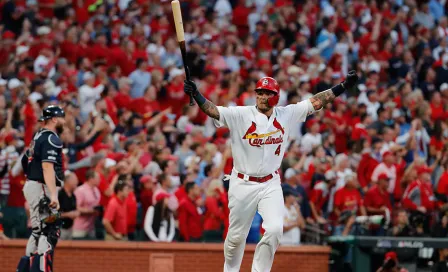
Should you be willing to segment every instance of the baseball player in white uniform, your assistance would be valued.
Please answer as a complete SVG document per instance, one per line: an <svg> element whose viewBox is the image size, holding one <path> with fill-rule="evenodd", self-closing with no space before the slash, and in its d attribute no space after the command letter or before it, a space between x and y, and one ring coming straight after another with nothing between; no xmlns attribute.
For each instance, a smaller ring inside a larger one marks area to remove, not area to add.
<svg viewBox="0 0 448 272"><path fill-rule="evenodd" d="M225 107L217 106L202 96L193 81L185 80L184 92L188 95L192 95L204 113L213 118L216 126L225 126L229 128L234 162L234 167L231 174L229 192L230 225L224 247L225 262L224 267L224 272L239 272L244 252L246 239L254 216L257 210L264 220L262 226L265 232L255 251L252 267L252 271L261 272L270 271L278 245L283 233L283 208L284 204L279 171L286 147L291 123L296 122L304 122L309 115L325 106L346 90L356 85L358 77L355 71L350 71L344 82L301 102L283 107L275 107L279 100L279 86L276 80L270 77L263 77L257 82L255 91L257 92L256 105L252 106Z"/></svg>

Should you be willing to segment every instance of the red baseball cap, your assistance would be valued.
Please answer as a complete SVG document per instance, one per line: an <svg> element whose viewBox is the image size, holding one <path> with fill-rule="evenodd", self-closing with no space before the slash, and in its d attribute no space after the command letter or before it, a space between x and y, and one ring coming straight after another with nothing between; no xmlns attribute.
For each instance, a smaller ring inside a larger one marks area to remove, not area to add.
<svg viewBox="0 0 448 272"><path fill-rule="evenodd" d="M126 140L129 138L124 135L122 133L119 137L119 141L122 142L126 141Z"/></svg>
<svg viewBox="0 0 448 272"><path fill-rule="evenodd" d="M390 179L386 173L381 173L378 177L377 179L379 180L383 179L386 180L390 180Z"/></svg>
<svg viewBox="0 0 448 272"><path fill-rule="evenodd" d="M154 178L150 175L145 175L140 178L140 183L145 184L143 183L150 182L154 182L152 183L156 182L156 179Z"/></svg>
<svg viewBox="0 0 448 272"><path fill-rule="evenodd" d="M418 175L426 173L432 173L432 169L424 165L425 166L418 167L417 170Z"/></svg>
<svg viewBox="0 0 448 272"><path fill-rule="evenodd" d="M306 128L311 128L315 123L316 125L316 123L320 125L318 120L314 119L310 119L312 120L309 120L306 126L308 127Z"/></svg>
<svg viewBox="0 0 448 272"><path fill-rule="evenodd" d="M226 139L222 138L219 138L215 139L213 143L216 145L221 145L226 144Z"/></svg>
<svg viewBox="0 0 448 272"><path fill-rule="evenodd" d="M173 155L170 155L166 158L169 160L173 161L177 161L179 158L177 156Z"/></svg>
<svg viewBox="0 0 448 272"><path fill-rule="evenodd" d="M394 155L393 154L391 151L387 151L383 153L382 157L383 159L390 155Z"/></svg>
<svg viewBox="0 0 448 272"><path fill-rule="evenodd" d="M13 142L13 141L17 139L15 135L12 133L8 133L10 134L7 134L4 138L5 143L8 145Z"/></svg>
<svg viewBox="0 0 448 272"><path fill-rule="evenodd" d="M396 261L398 260L396 252L387 252L385 255L385 260L387 260L391 259Z"/></svg>
<svg viewBox="0 0 448 272"><path fill-rule="evenodd" d="M166 198L169 198L171 195L167 193L161 192L163 193L159 193L156 197L156 199L155 197L156 202L158 202Z"/></svg>
<svg viewBox="0 0 448 272"><path fill-rule="evenodd" d="M118 162L119 161L123 159L126 155L125 153L119 152L112 153L114 152L112 152L107 155L107 158L109 158Z"/></svg>
<svg viewBox="0 0 448 272"><path fill-rule="evenodd" d="M61 90L57 96L58 100L63 100L67 94L68 95L70 93L69 90L63 89L65 90Z"/></svg>
<svg viewBox="0 0 448 272"><path fill-rule="evenodd" d="M258 62L257 66L260 67L264 65L271 65L270 61L266 59L260 59Z"/></svg>
<svg viewBox="0 0 448 272"><path fill-rule="evenodd" d="M14 39L15 37L15 33L11 31L8 30L4 32L2 36L3 39Z"/></svg>

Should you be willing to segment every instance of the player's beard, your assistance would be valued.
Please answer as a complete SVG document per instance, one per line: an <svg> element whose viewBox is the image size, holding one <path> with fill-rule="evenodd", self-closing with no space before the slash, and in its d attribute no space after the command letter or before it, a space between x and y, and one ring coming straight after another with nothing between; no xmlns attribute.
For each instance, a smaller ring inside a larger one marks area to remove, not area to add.
<svg viewBox="0 0 448 272"><path fill-rule="evenodd" d="M64 128L63 124L57 124L56 127L56 131L58 135L61 135L63 133L64 129Z"/></svg>
<svg viewBox="0 0 448 272"><path fill-rule="evenodd" d="M268 111L272 108L268 105L268 101L261 101L263 102L259 103L259 105L257 105L258 110L263 113L269 112Z"/></svg>
<svg viewBox="0 0 448 272"><path fill-rule="evenodd" d="M271 108L269 106L265 105L264 107L258 107L259 111L263 113L264 113L268 112Z"/></svg>

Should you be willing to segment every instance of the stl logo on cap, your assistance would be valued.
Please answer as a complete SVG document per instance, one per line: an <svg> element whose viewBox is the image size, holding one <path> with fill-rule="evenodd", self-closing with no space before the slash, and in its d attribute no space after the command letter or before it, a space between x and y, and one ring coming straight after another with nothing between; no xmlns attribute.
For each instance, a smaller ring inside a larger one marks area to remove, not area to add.
<svg viewBox="0 0 448 272"><path fill-rule="evenodd" d="M265 86L269 84L269 83L268 79L264 79L262 83L263 86Z"/></svg>

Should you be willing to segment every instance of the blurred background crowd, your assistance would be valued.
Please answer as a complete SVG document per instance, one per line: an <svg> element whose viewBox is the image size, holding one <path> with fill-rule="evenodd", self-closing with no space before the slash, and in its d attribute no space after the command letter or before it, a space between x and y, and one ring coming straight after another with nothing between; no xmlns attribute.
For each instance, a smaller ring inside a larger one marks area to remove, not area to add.
<svg viewBox="0 0 448 272"><path fill-rule="evenodd" d="M418 1L414 0L320 0L181 0L190 71L202 94L219 106L255 105L254 83L263 76L273 76L281 86L280 106L296 103L341 82L348 69L356 69L362 80L355 91L343 95L325 109L314 114L304 124L292 124L289 146L281 167L285 201L285 222L283 244L320 243L307 230L341 235L356 234L410 236L448 236L448 123L448 21L445 0ZM223 176L231 172L232 161L228 129L216 129L209 118L196 107L187 106L189 99L183 92L184 72L173 25L170 1L34 0L0 0L0 148L0 203L2 238L28 238L27 206L21 193L25 178L19 160L40 125L37 119L45 105L57 104L65 108L67 124L61 136L64 145L66 180L60 192L61 209L64 220L62 239L96 239L168 241L223 241L228 225L227 192L228 184ZM257 242L262 234L261 217L256 215L248 238L248 242ZM361 224L355 215L382 215L382 222Z"/></svg>

